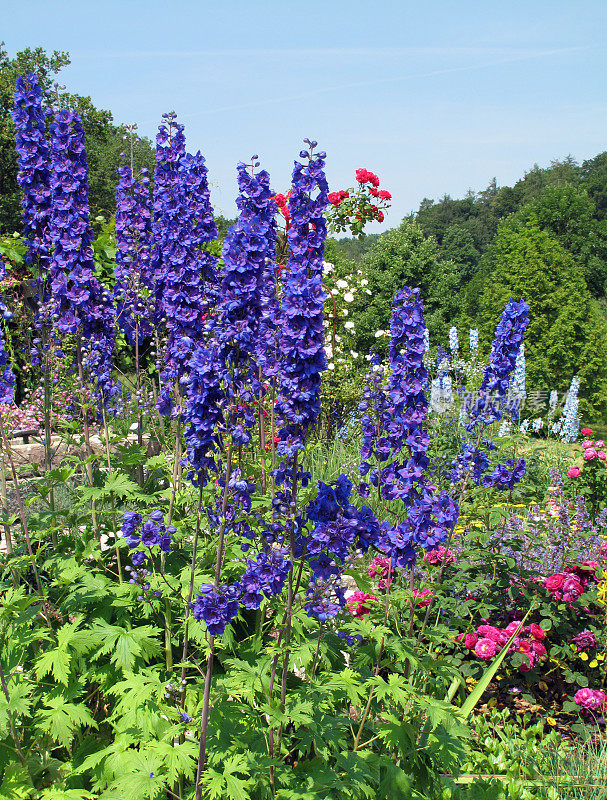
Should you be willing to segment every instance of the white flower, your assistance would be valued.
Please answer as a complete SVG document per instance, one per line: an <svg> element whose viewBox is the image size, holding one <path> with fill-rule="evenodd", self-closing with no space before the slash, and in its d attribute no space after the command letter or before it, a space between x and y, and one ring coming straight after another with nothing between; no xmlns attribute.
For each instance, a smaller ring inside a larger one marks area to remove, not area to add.
<svg viewBox="0 0 607 800"><path fill-rule="evenodd" d="M347 289L348 287L348 285L346 281L343 280L339 280L336 282L336 286L340 289Z"/></svg>
<svg viewBox="0 0 607 800"><path fill-rule="evenodd" d="M343 314L344 316L348 316L348 309L344 308L343 310Z"/></svg>
<svg viewBox="0 0 607 800"><path fill-rule="evenodd" d="M375 338L379 338L383 336L384 335L384 331L383 330L379 330L375 332Z"/></svg>
<svg viewBox="0 0 607 800"><path fill-rule="evenodd" d="M331 293L333 296L337 296L339 293L338 289L335 288L331 290Z"/></svg>
<svg viewBox="0 0 607 800"><path fill-rule="evenodd" d="M363 279L360 281L360 285L362 286L366 286L368 285L368 281L367 279Z"/></svg>
<svg viewBox="0 0 607 800"><path fill-rule="evenodd" d="M344 297L345 302L349 303L353 302L354 298L354 296L352 292L349 292L345 294Z"/></svg>
<svg viewBox="0 0 607 800"><path fill-rule="evenodd" d="M335 367L334 363L330 362L328 364L328 369L332 371L333 371Z"/></svg>
<svg viewBox="0 0 607 800"><path fill-rule="evenodd" d="M331 358L333 355L333 350L331 346L325 346L325 352L328 358Z"/></svg>
<svg viewBox="0 0 607 800"><path fill-rule="evenodd" d="M365 290L365 291L368 295L372 295L372 291L368 289Z"/></svg>
<svg viewBox="0 0 607 800"><path fill-rule="evenodd" d="M353 358L358 358L359 356L360 355L356 352L351 350L350 353Z"/></svg>
<svg viewBox="0 0 607 800"><path fill-rule="evenodd" d="M335 339L337 342L341 342L341 338L338 334L337 336L336 334Z"/></svg>
<svg viewBox="0 0 607 800"><path fill-rule="evenodd" d="M345 328L348 329L354 329L354 322L350 320L345 323Z"/></svg>
<svg viewBox="0 0 607 800"><path fill-rule="evenodd" d="M331 262L323 261L323 274L328 274L334 271L334 266Z"/></svg>

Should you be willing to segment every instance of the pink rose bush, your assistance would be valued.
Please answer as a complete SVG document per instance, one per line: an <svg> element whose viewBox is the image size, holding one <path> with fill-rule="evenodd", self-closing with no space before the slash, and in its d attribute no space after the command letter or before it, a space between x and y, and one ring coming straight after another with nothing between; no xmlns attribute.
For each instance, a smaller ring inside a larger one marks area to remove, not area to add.
<svg viewBox="0 0 607 800"><path fill-rule="evenodd" d="M523 672L529 671L540 661L546 660L548 654L543 641L547 635L542 627L535 623L520 629L521 622L516 620L511 622L503 629L487 624L479 625L475 632L467 634L463 637L464 646L482 660L490 660L504 647L512 636L518 631L510 646L508 654L518 653L522 654L522 660L517 669Z"/></svg>
<svg viewBox="0 0 607 800"><path fill-rule="evenodd" d="M370 613L371 609L369 605L369 601L374 601L378 600L375 596L364 592L360 590L356 590L350 596L347 601L351 615L359 619Z"/></svg>
<svg viewBox="0 0 607 800"><path fill-rule="evenodd" d="M585 710L588 711L597 711L605 706L607 699L607 694L601 690L594 690L586 687L578 690L574 696L574 702Z"/></svg>

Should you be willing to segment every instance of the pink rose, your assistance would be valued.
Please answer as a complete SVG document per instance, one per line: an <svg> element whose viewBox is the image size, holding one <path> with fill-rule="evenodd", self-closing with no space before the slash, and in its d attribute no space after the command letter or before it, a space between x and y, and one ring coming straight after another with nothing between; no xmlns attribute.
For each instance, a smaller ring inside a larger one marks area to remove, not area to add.
<svg viewBox="0 0 607 800"><path fill-rule="evenodd" d="M360 618L369 613L371 609L368 605L368 601L378 600L375 596L366 593L360 590L355 590L346 602L350 607L350 613L355 617Z"/></svg>
<svg viewBox="0 0 607 800"><path fill-rule="evenodd" d="M532 650L538 658L542 659L547 657L547 651L545 647L542 643L538 641L534 641L532 644Z"/></svg>
<svg viewBox="0 0 607 800"><path fill-rule="evenodd" d="M535 623L532 623L529 628L529 630L533 638L537 641L544 641L546 634L543 628L539 625Z"/></svg>
<svg viewBox="0 0 607 800"><path fill-rule="evenodd" d="M594 444L593 440L587 439L582 442L582 447L585 449L591 448Z"/></svg>
<svg viewBox="0 0 607 800"><path fill-rule="evenodd" d="M431 601L429 598L433 596L433 592L428 588L424 588L420 591L415 589L413 593L418 605L423 607L429 605ZM429 599L422 599L427 598Z"/></svg>
<svg viewBox="0 0 607 800"><path fill-rule="evenodd" d="M467 649L474 649L476 644L478 640L478 635L475 633L470 633L465 635L464 644Z"/></svg>
<svg viewBox="0 0 607 800"><path fill-rule="evenodd" d="M604 441L602 440L596 440L595 443L595 447L598 448L603 448L604 444Z"/></svg>
<svg viewBox="0 0 607 800"><path fill-rule="evenodd" d="M582 428L581 431L580 430L582 436L591 436L592 434L592 429L588 428Z"/></svg>
<svg viewBox="0 0 607 800"><path fill-rule="evenodd" d="M477 657L484 660L488 660L494 657L497 651L497 646L495 642L487 638L481 638L476 644L474 650Z"/></svg>
<svg viewBox="0 0 607 800"><path fill-rule="evenodd" d="M604 704L607 697L603 691L599 690L595 690L585 687L577 691L574 696L574 702L586 709L591 710L597 710Z"/></svg>
<svg viewBox="0 0 607 800"><path fill-rule="evenodd" d="M505 632L509 638L516 632L522 622L516 620L509 623L505 630Z"/></svg>
<svg viewBox="0 0 607 800"><path fill-rule="evenodd" d="M597 458L597 451L592 447L590 447L584 450L584 459L588 461L592 460L596 458Z"/></svg>
<svg viewBox="0 0 607 800"><path fill-rule="evenodd" d="M545 584L546 588L549 592L554 593L562 588L565 577L562 573L555 573L545 579Z"/></svg>
<svg viewBox="0 0 607 800"><path fill-rule="evenodd" d="M574 602L583 592L583 587L581 582L576 575L568 575L563 582L562 586L563 598L566 602Z"/></svg>
<svg viewBox="0 0 607 800"><path fill-rule="evenodd" d="M567 472L567 476L571 478L575 478L579 477L581 473L580 469L576 466L572 466Z"/></svg>
<svg viewBox="0 0 607 800"><path fill-rule="evenodd" d="M478 627L477 632L481 638L482 637L487 638L501 645L503 638L503 634L497 627L489 625L482 625Z"/></svg>
<svg viewBox="0 0 607 800"><path fill-rule="evenodd" d="M607 455L603 450L599 450L598 453L598 458L603 461L604 461L607 459Z"/></svg>

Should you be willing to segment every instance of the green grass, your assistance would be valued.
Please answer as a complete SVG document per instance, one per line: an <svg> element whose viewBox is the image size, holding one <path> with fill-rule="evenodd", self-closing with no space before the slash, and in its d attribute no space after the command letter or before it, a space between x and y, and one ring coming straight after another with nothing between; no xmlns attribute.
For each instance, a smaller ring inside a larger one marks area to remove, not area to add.
<svg viewBox="0 0 607 800"><path fill-rule="evenodd" d="M557 790L559 800L607 800L607 736L603 733L600 738L589 739L585 742L576 740L553 751L548 750L548 761L550 778L546 777L546 788L553 787Z"/></svg>

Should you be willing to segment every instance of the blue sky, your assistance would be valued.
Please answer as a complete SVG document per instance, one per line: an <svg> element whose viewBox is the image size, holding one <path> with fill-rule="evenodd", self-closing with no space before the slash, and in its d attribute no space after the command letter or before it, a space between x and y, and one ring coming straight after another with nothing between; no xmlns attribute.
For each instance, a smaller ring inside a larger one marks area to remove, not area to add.
<svg viewBox="0 0 607 800"><path fill-rule="evenodd" d="M383 228L395 225L425 197L463 196L468 189L482 190L495 175L499 184L511 184L536 162L543 166L570 153L581 161L607 149L607 104L605 94L607 7L605 0L476 2L472 0L422 2L405 0L326 0L322 3L227 0L223 2L140 0L44 0L5 0L2 36L10 55L27 46L70 51L72 62L60 79L72 91L91 96L97 106L111 110L117 122L138 122L140 132L153 138L163 111L175 110L185 125L189 151L201 150L207 159L214 203L227 216L235 215L235 164L257 152L279 191L287 190L293 162L305 137L314 138L327 153L327 173L332 190L352 185L355 168L363 166L376 172L395 200Z"/></svg>

